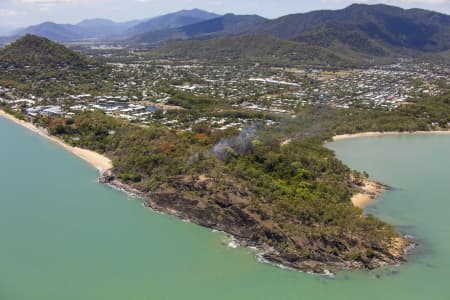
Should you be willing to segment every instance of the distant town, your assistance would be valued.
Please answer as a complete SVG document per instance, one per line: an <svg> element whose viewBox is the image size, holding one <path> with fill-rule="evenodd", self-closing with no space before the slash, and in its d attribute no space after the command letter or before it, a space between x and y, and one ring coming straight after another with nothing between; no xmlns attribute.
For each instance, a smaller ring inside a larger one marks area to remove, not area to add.
<svg viewBox="0 0 450 300"><path fill-rule="evenodd" d="M426 95L437 96L445 92L450 84L450 67L445 65L436 65L428 63L414 64L404 61L393 64L360 69L331 70L315 68L292 68L268 67L257 64L248 66L224 65L169 61L161 62L136 61L132 63L111 63L111 88L109 94L96 94L96 91L88 90L81 94L68 94L63 97L52 98L26 94L11 86L0 86L0 101L11 106L15 110L21 110L31 117L53 115L71 116L77 112L100 110L109 115L145 125L152 124L162 124L175 129L189 129L195 124L206 121L214 128L223 130L231 127L242 128L256 121L261 121L270 126L277 123L270 119L263 120L234 117L221 117L202 115L187 121L182 112L184 108L171 101L171 96L175 93L185 93L198 97L207 97L240 110L279 114L294 115L299 107L307 105L326 105L342 109L355 108L392 110L408 103L409 99ZM52 85L57 86L59 82L57 78L52 78L46 82L42 81L34 84L45 86Z"/></svg>

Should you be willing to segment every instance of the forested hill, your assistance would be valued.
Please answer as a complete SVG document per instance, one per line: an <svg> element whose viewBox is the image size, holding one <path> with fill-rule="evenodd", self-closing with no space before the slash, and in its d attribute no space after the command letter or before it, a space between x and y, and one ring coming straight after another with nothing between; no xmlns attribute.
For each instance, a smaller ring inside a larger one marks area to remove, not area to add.
<svg viewBox="0 0 450 300"><path fill-rule="evenodd" d="M288 15L265 23L250 31L253 33L270 34L281 38L296 39L306 32L312 33L325 24L332 23L334 27L344 30L351 25L355 31L373 40L384 44L388 46L420 51L441 51L450 48L450 16L435 12L418 9L411 9L407 10L393 6L383 5L374 5L354 4L344 9L316 11L308 13Z"/></svg>
<svg viewBox="0 0 450 300"><path fill-rule="evenodd" d="M45 38L32 35L26 35L13 43L0 50L0 64L3 65L14 66L15 68L28 67L35 67L40 66L50 68L50 67L63 66L80 69L88 69L97 64L95 61L76 52L69 49L62 45L53 42Z"/></svg>
<svg viewBox="0 0 450 300"><path fill-rule="evenodd" d="M224 37L215 39L200 41L175 41L167 43L166 45L151 52L149 56L157 58L180 58L217 61L228 62L253 63L265 63L286 65L291 64L325 65L342 66L348 66L362 63L362 57L358 55L351 57L346 54L334 52L319 45L314 45L286 40L267 35L254 35L250 36Z"/></svg>
<svg viewBox="0 0 450 300"><path fill-rule="evenodd" d="M87 91L92 92L96 92L107 91L109 75L111 71L110 67L102 63L97 62L90 58L44 38L31 35L27 35L6 47L0 50L0 86L13 86L25 93L29 93L39 97L43 97L52 98L66 93L71 94L80 94Z"/></svg>
<svg viewBox="0 0 450 300"><path fill-rule="evenodd" d="M263 60L268 57L272 57L275 62L287 60L285 50L298 49L289 53L289 62L296 63L303 61L294 56L302 48L308 51L313 47L318 47L315 52L322 53L327 50L346 60L358 65L370 62L375 63L381 63L392 60L399 56L415 57L424 55L442 57L441 53L450 50L450 16L435 12L417 9L406 10L401 8L385 5L371 5L355 4L341 10L324 10L284 16L277 19L249 24L244 31L225 32L211 31L207 23L191 25L195 27L197 31L201 29L208 30L208 36L202 35L202 39L222 37L226 35L228 45L238 45L234 49L230 49L223 39L214 39L207 41L195 41L200 36L185 34L186 28L181 28L173 30L172 34L158 35L151 33L140 36L137 42L150 42L179 39L192 39L188 42L165 45L161 52L172 53L181 58L189 58L208 49L208 55L212 57L227 58L238 55L240 59L247 59L249 52L245 44L247 38L249 46L254 42L256 37L266 36L279 39L266 40L267 46L260 47L256 52L260 55L252 57ZM334 60L338 64L330 63L334 65L342 65L342 61ZM330 61L323 61L322 65L328 65ZM292 47L293 43L298 43L296 47Z"/></svg>

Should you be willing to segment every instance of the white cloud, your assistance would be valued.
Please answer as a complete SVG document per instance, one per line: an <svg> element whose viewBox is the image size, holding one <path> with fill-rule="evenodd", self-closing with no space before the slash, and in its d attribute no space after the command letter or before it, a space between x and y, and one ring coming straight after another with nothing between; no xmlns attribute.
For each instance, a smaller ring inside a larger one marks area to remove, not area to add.
<svg viewBox="0 0 450 300"><path fill-rule="evenodd" d="M20 0L23 2L33 3L42 4L52 4L69 3L77 3L82 2L79 0Z"/></svg>
<svg viewBox="0 0 450 300"><path fill-rule="evenodd" d="M86 4L90 4L95 2L99 3L100 2L110 1L108 0L17 0L15 1L24 4L32 4L37 5L40 11L45 12L49 12L50 8L58 5L71 5Z"/></svg>
<svg viewBox="0 0 450 300"><path fill-rule="evenodd" d="M223 2L221 1L216 0L214 1L209 1L208 4L210 6L223 6Z"/></svg>
<svg viewBox="0 0 450 300"><path fill-rule="evenodd" d="M78 4L100 2L105 2L105 0L15 0L21 3L30 4L35 4L41 6L52 6L62 4Z"/></svg>
<svg viewBox="0 0 450 300"><path fill-rule="evenodd" d="M19 0L23 3L28 3L42 5L52 5L64 3L74 3L78 1L76 0Z"/></svg>
<svg viewBox="0 0 450 300"><path fill-rule="evenodd" d="M34 4L38 6L40 12L48 12L50 9L50 7L60 4L69 4L74 3L78 0L19 0L21 3L26 4Z"/></svg>
<svg viewBox="0 0 450 300"><path fill-rule="evenodd" d="M18 15L16 14L18 13L12 10L4 9L0 9L0 17L6 17Z"/></svg>

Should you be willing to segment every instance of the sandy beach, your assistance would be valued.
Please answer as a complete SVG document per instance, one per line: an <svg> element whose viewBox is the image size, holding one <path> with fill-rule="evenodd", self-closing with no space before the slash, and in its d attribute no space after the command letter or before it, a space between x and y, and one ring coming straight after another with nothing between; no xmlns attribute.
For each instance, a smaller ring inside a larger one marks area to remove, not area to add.
<svg viewBox="0 0 450 300"><path fill-rule="evenodd" d="M50 135L44 130L28 122L16 118L0 109L0 116L12 121L48 139L81 158L93 166L102 174L111 169L113 165L111 160L105 156L90 150L70 146L60 139ZM354 195L351 199L352 203L357 207L364 208L379 196L385 188L382 184L369 180L365 180L362 188L362 192ZM354 138L383 136L386 135L413 134L450 134L450 130L446 131L429 131L407 132L369 132L353 134L347 134L334 136L332 140L335 141ZM286 144L290 142L289 139L282 144Z"/></svg>
<svg viewBox="0 0 450 300"><path fill-rule="evenodd" d="M385 188L383 185L373 181L365 180L362 189L364 191L355 195L351 198L352 203L357 207L362 208L365 207L379 197ZM332 138L332 141L336 141L355 138L370 137L384 136L391 135L417 135L446 134L444 135L450 134L450 130L443 130L441 131L425 131L403 132L398 131L390 132L366 132L353 134L349 134L337 135Z"/></svg>
<svg viewBox="0 0 450 300"><path fill-rule="evenodd" d="M81 158L93 166L102 174L111 169L112 167L112 161L105 156L90 150L80 148L71 146L65 143L60 139L50 135L44 130L37 127L31 123L20 120L9 114L0 109L0 116L12 121L42 136L55 143L74 154Z"/></svg>
<svg viewBox="0 0 450 300"><path fill-rule="evenodd" d="M351 199L351 200L355 207L363 208L365 207L381 195L381 193L385 190L385 186L382 185L382 184L366 179L364 180L363 181L362 192L354 195Z"/></svg>
<svg viewBox="0 0 450 300"><path fill-rule="evenodd" d="M403 132L398 131L388 132L366 132L362 133L350 134L337 135L332 138L332 141L337 141L341 140L354 138L369 137L373 137L389 135L408 135L429 134L450 134L450 130L443 130L441 131L425 131Z"/></svg>

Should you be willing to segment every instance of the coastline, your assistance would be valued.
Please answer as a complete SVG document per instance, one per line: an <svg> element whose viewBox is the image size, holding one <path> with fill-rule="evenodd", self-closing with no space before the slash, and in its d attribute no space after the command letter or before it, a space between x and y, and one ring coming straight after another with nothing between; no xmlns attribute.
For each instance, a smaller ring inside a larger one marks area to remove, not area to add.
<svg viewBox="0 0 450 300"><path fill-rule="evenodd" d="M351 200L354 206L363 209L377 199L388 187L378 182L367 179L364 179L362 183L361 192L356 194L352 196Z"/></svg>
<svg viewBox="0 0 450 300"><path fill-rule="evenodd" d="M314 274L331 275L343 269L369 269L396 264L405 261L407 253L405 251L407 245L413 245L407 238L401 237L395 241L391 241L385 244L386 248L390 249L389 254L371 261L370 267L360 262L338 262L331 260L327 257L322 257L315 259L300 261L292 261L291 256L285 253L281 253L276 249L264 243L256 241L224 224L215 224L204 218L204 214L196 215L180 207L175 208L167 205L184 199L178 195L163 193L159 195L152 195L151 197L116 179L108 172L112 167L112 163L110 159L93 151L67 145L64 141L48 134L47 131L30 123L16 118L0 109L0 116L12 121L53 142L81 158L96 168L100 173L99 182L135 197L139 197L144 199L144 206L158 212L174 216L211 229L225 232L228 235L233 237L240 246L254 248L258 253L259 261L269 263L276 266ZM370 194L369 201L361 201L364 203L369 202L374 198L378 197L384 187L382 184L376 183L377 189L373 191L373 186L371 181L367 181L361 189L364 190L363 195ZM171 201L166 201L168 196L172 196ZM368 196L359 196L364 200ZM185 205L189 206L190 202Z"/></svg>
<svg viewBox="0 0 450 300"><path fill-rule="evenodd" d="M381 183L367 179L364 179L360 194L358 193L352 196L351 200L354 206L363 209L377 199L383 192L387 187ZM440 134L445 135L450 134L450 130L436 130L432 131L423 131L403 132L399 131L381 132L365 132L352 134L348 134L336 135L332 137L330 142L358 138L371 137L375 137L393 135L431 135Z"/></svg>
<svg viewBox="0 0 450 300"><path fill-rule="evenodd" d="M356 138L369 137L373 137L389 135L417 135L444 134L450 134L450 130L435 130L433 131L421 131L403 132L399 131L381 132L367 132L351 134L347 134L337 135L333 136L331 140L332 142L342 140Z"/></svg>
<svg viewBox="0 0 450 300"><path fill-rule="evenodd" d="M24 121L17 118L11 115L0 109L0 117L3 117L33 132L53 142L58 145L87 162L98 170L100 174L104 174L111 169L113 165L111 160L105 156L93 151L77 147L70 146L60 139L50 135L44 130L40 128L29 122Z"/></svg>
<svg viewBox="0 0 450 300"><path fill-rule="evenodd" d="M62 140L56 137L50 135L44 130L27 121L20 120L0 109L0 117L3 117L53 142L79 157L90 164L98 170L101 176L113 168L112 162L109 158L94 151L68 145ZM362 191L352 196L351 200L354 205L362 209L379 197L386 188L387 187L377 182L366 179L363 182ZM450 130L448 131L431 131L409 132L368 132L362 133L337 135L332 138L332 141L344 140L346 139L366 137L373 137L387 135L412 134L450 134ZM290 143L290 140L288 140L282 144ZM123 185L119 187L123 189ZM132 192L136 194L136 190Z"/></svg>

